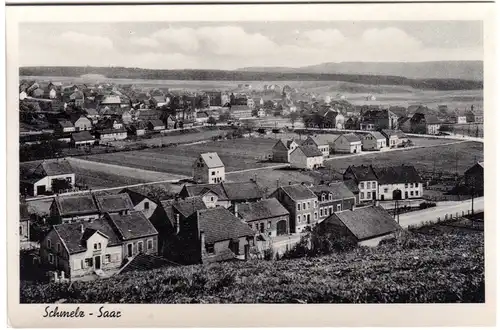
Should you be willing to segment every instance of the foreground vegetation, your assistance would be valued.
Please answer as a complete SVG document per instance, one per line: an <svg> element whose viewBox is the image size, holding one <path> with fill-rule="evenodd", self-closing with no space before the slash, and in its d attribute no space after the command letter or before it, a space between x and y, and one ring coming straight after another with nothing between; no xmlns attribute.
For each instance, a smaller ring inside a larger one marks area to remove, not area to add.
<svg viewBox="0 0 500 330"><path fill-rule="evenodd" d="M484 302L484 236L481 232L427 235L416 233L406 233L375 248L364 248L358 247L351 251L321 256L274 261L256 260L252 261L178 267L131 273L93 282L75 282L71 285L54 283L48 284L21 282L21 303L52 303L64 298L67 303L361 303L425 303Z"/></svg>

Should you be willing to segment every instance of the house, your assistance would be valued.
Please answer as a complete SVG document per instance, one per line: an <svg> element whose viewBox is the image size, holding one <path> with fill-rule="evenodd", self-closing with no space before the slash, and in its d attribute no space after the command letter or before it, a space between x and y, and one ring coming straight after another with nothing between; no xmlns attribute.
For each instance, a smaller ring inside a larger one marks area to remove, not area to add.
<svg viewBox="0 0 500 330"><path fill-rule="evenodd" d="M128 194L124 193L118 193L120 194L98 195L94 195L95 200L100 213L102 214L106 213L111 214L122 214L128 211L134 210L134 206Z"/></svg>
<svg viewBox="0 0 500 330"><path fill-rule="evenodd" d="M309 136L303 141L301 141L301 145L304 146L313 146L320 150L323 155L323 157L329 157L330 152L329 148L329 144L326 142L321 141L318 137Z"/></svg>
<svg viewBox="0 0 500 330"><path fill-rule="evenodd" d="M131 111L124 111L122 114L121 119L124 124L130 124L132 121L132 116L130 112Z"/></svg>
<svg viewBox="0 0 500 330"><path fill-rule="evenodd" d="M411 117L400 117L398 120L398 126L401 131L406 133L410 133L412 132Z"/></svg>
<svg viewBox="0 0 500 330"><path fill-rule="evenodd" d="M300 145L294 139L286 141L280 140L273 146L272 151L272 160L275 162L287 163L290 162L290 154Z"/></svg>
<svg viewBox="0 0 500 330"><path fill-rule="evenodd" d="M348 209L335 213L331 215L319 224L317 230L321 233L327 232L332 233L338 238L344 238L351 239L358 243L371 239L387 236L388 237L402 229L385 209L379 206L366 206L361 208Z"/></svg>
<svg viewBox="0 0 500 330"><path fill-rule="evenodd" d="M56 127L56 131L62 133L74 132L76 130L72 123L69 121L65 119L61 119L57 121Z"/></svg>
<svg viewBox="0 0 500 330"><path fill-rule="evenodd" d="M87 118L88 118L93 122L91 123L96 124L100 118L100 115L95 107L87 106L84 109L87 114Z"/></svg>
<svg viewBox="0 0 500 330"><path fill-rule="evenodd" d="M122 101L118 95L107 95L101 100L100 104L100 108L104 109L104 108L108 107L108 109L116 109L121 108Z"/></svg>
<svg viewBox="0 0 500 330"><path fill-rule="evenodd" d="M97 204L92 194L78 194L80 195L60 196L56 196L53 201L50 207L50 215L53 223L69 223L94 220L100 218L100 212Z"/></svg>
<svg viewBox="0 0 500 330"><path fill-rule="evenodd" d="M19 228L19 232L20 242L25 242L30 240L30 220L31 216L27 205L25 200L23 199L20 203L20 213Z"/></svg>
<svg viewBox="0 0 500 330"><path fill-rule="evenodd" d="M403 145L409 141L409 138L400 130L381 130L381 134L386 138L386 145L391 148L395 148Z"/></svg>
<svg viewBox="0 0 500 330"><path fill-rule="evenodd" d="M204 153L199 156L193 165L193 180L200 183L217 183L225 181L225 167L217 153L214 152L210 153Z"/></svg>
<svg viewBox="0 0 500 330"><path fill-rule="evenodd" d="M70 101L75 103L73 104L78 107L82 107L84 104L85 99L84 95L82 91L77 90L69 96Z"/></svg>
<svg viewBox="0 0 500 330"><path fill-rule="evenodd" d="M71 144L75 147L80 147L93 146L95 143L95 138L91 135L89 131L82 131L80 132L73 132L71 135Z"/></svg>
<svg viewBox="0 0 500 330"><path fill-rule="evenodd" d="M353 180L359 188L359 203L361 203L376 200L378 196L377 195L378 190L377 183L377 177L373 171L371 166L349 166L346 170L343 175L343 180Z"/></svg>
<svg viewBox="0 0 500 330"><path fill-rule="evenodd" d="M270 198L276 198L290 213L290 219L289 223L290 227L290 233L298 233L302 231L307 227L310 227L319 221L319 210L318 199L315 193L305 184L297 184L293 185L283 186L280 187L270 195Z"/></svg>
<svg viewBox="0 0 500 330"><path fill-rule="evenodd" d="M146 218L150 220L155 213L156 209L158 206L158 202L157 202L143 194L137 191L132 188L123 188L118 194L126 194L128 195L133 206L134 210L142 212Z"/></svg>
<svg viewBox="0 0 500 330"><path fill-rule="evenodd" d="M292 167L304 169L315 169L323 167L324 157L323 159L323 154L316 146L312 146L308 145L306 146L302 145L297 147L294 151L290 153L290 164Z"/></svg>
<svg viewBox="0 0 500 330"><path fill-rule="evenodd" d="M150 120L147 125L148 130L153 131L160 131L165 130L165 124L160 120Z"/></svg>
<svg viewBox="0 0 500 330"><path fill-rule="evenodd" d="M201 124L207 123L208 121L209 116L207 112L205 111L198 111L200 112L196 112L195 117L195 122Z"/></svg>
<svg viewBox="0 0 500 330"><path fill-rule="evenodd" d="M416 112L410 120L411 130L412 133L423 134L433 135L437 135L441 126L441 123L438 118L434 115L430 114L425 114L421 112Z"/></svg>
<svg viewBox="0 0 500 330"><path fill-rule="evenodd" d="M350 133L346 134L341 134L334 142L334 149L335 153L360 153L362 150L362 141L357 135Z"/></svg>
<svg viewBox="0 0 500 330"><path fill-rule="evenodd" d="M403 199L422 198L423 194L423 181L419 174L416 170L414 166L408 165L385 167L375 167L371 166L350 166L344 174L344 180L352 179L357 183L360 190L360 202L372 200L388 200Z"/></svg>
<svg viewBox="0 0 500 330"><path fill-rule="evenodd" d="M22 173L20 179L21 187L21 191L25 191L29 196L36 196L48 193L57 192L64 187L68 189L75 186L75 174L68 161L64 159L65 160L45 160Z"/></svg>
<svg viewBox="0 0 500 330"><path fill-rule="evenodd" d="M247 224L223 207L217 207L215 208L198 210L186 219L179 218L179 224L176 230L176 234L171 236L165 249L170 260L183 264L210 263L222 261L239 259L244 261L248 256L249 249L253 244L254 232Z"/></svg>
<svg viewBox="0 0 500 330"><path fill-rule="evenodd" d="M244 104L246 105L232 105L230 109L230 116L234 119L238 119L236 120L247 118L251 118L252 116L252 109L248 107L248 105Z"/></svg>
<svg viewBox="0 0 500 330"><path fill-rule="evenodd" d="M179 196L184 198L188 197L201 196L204 203L209 208L220 206L227 208L236 203L253 202L261 200L264 196L264 193L258 184L253 180L251 181L243 182L208 184L186 185L180 191Z"/></svg>
<svg viewBox="0 0 500 330"><path fill-rule="evenodd" d="M96 138L100 140L101 143L105 143L110 141L114 141L123 140L127 138L127 130L124 128L120 128L116 129L112 128L109 128L105 129L101 129L96 131Z"/></svg>
<svg viewBox="0 0 500 330"><path fill-rule="evenodd" d="M466 124L467 122L467 116L466 112L458 109L456 109L450 116L450 123L455 124Z"/></svg>
<svg viewBox="0 0 500 330"><path fill-rule="evenodd" d="M360 203L360 199L359 201L360 193L359 187L355 180L351 179L349 179L343 181L344 185L354 194L355 198L355 205L361 204Z"/></svg>
<svg viewBox="0 0 500 330"><path fill-rule="evenodd" d="M146 131L146 127L147 125L143 122L138 122L127 126L127 133L131 135L137 136L141 136L145 135Z"/></svg>
<svg viewBox="0 0 500 330"><path fill-rule="evenodd" d="M280 204L278 200L274 198L272 198L250 203L234 204L234 212L235 216L240 218L246 222L254 231L255 233L259 233L267 235L267 237L275 237L289 234L289 219L290 215L289 211Z"/></svg>
<svg viewBox="0 0 500 330"><path fill-rule="evenodd" d="M474 123L483 123L484 119L483 118L483 112L474 109L474 106L471 106L471 110L467 111L466 114L466 118L467 122Z"/></svg>
<svg viewBox="0 0 500 330"><path fill-rule="evenodd" d="M154 95L156 96L152 96L150 100L150 104L154 107L159 108L163 106L168 104L167 99L164 95Z"/></svg>
<svg viewBox="0 0 500 330"><path fill-rule="evenodd" d="M484 192L484 162L479 162L464 172L465 185L472 190L475 196L476 195L482 196Z"/></svg>
<svg viewBox="0 0 500 330"><path fill-rule="evenodd" d="M359 130L360 128L359 122L358 118L354 117L349 117L345 122L344 126L345 129L354 130Z"/></svg>
<svg viewBox="0 0 500 330"><path fill-rule="evenodd" d="M313 186L311 189L317 196L319 204L319 220L320 222L327 217L335 212L341 211L347 209L351 209L356 203L356 197L343 182L331 182L331 183Z"/></svg>
<svg viewBox="0 0 500 330"><path fill-rule="evenodd" d="M257 113L257 116L260 117L265 117L266 115L266 111L262 108L260 108Z"/></svg>
<svg viewBox="0 0 500 330"><path fill-rule="evenodd" d="M328 110L324 115L324 119L325 127L327 128L331 128L344 129L345 127L345 117L339 112L338 111Z"/></svg>
<svg viewBox="0 0 500 330"><path fill-rule="evenodd" d="M361 114L360 127L361 130L373 131L383 129L396 129L398 125L398 116L387 109L371 109L366 111Z"/></svg>
<svg viewBox="0 0 500 330"><path fill-rule="evenodd" d="M86 117L82 115L78 116L80 117L76 117L71 120L73 121L71 121L76 131L82 131L91 130L92 128L92 122Z"/></svg>
<svg viewBox="0 0 500 330"><path fill-rule="evenodd" d="M155 228L144 216L141 212L133 211L125 214L107 214L102 218L86 222L56 224L41 242L40 255L42 265L49 269L64 272L65 276L73 280L88 278L92 276L96 278L101 277L107 277L116 273L130 260L139 254L156 255L158 244L158 234Z"/></svg>
<svg viewBox="0 0 500 330"><path fill-rule="evenodd" d="M376 131L373 131L363 135L362 140L362 148L363 150L372 151L378 151L386 147L386 139L381 133Z"/></svg>

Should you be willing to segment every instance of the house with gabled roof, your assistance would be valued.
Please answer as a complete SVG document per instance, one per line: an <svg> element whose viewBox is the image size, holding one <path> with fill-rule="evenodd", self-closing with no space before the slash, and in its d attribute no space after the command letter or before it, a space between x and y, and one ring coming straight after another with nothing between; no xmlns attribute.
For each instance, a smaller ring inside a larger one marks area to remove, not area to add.
<svg viewBox="0 0 500 330"><path fill-rule="evenodd" d="M68 120L64 119L59 119L57 122L56 127L56 131L63 133L73 132L77 130L76 129L72 123Z"/></svg>
<svg viewBox="0 0 500 330"><path fill-rule="evenodd" d="M319 221L321 221L333 213L354 207L356 204L356 197L342 181L338 182L332 182L325 184L315 185L310 188L316 195L318 197L319 207Z"/></svg>
<svg viewBox="0 0 500 330"><path fill-rule="evenodd" d="M311 227L319 221L319 217L318 208L319 210L318 198L308 185L304 184L293 184L295 185L281 186L272 193L269 197L271 198L275 198L290 212L290 219L289 223L290 227L290 233L298 233L302 231L307 227Z"/></svg>
<svg viewBox="0 0 500 330"><path fill-rule="evenodd" d="M151 119L153 120L149 120L147 126L148 130L156 132L160 131L165 130L165 125L161 120L157 119Z"/></svg>
<svg viewBox="0 0 500 330"><path fill-rule="evenodd" d="M290 161L290 155L300 144L296 141L293 139L286 141L279 139L273 147L272 150L272 159L274 162L289 163Z"/></svg>
<svg viewBox="0 0 500 330"><path fill-rule="evenodd" d="M362 150L371 151L379 151L385 148L386 148L386 139L380 132L376 131L372 131L365 134L362 137Z"/></svg>
<svg viewBox="0 0 500 330"><path fill-rule="evenodd" d="M290 166L295 168L308 169L315 169L323 167L324 157L323 159L323 154L316 146L312 145L301 145L294 150L290 155Z"/></svg>
<svg viewBox="0 0 500 330"><path fill-rule="evenodd" d="M199 183L219 183L225 181L225 166L216 152L202 153L195 161L192 168L193 170L193 180Z"/></svg>
<svg viewBox="0 0 500 330"><path fill-rule="evenodd" d="M74 132L71 135L71 144L75 147L80 147L93 146L95 143L95 138L89 133L91 132L84 130L86 131Z"/></svg>
<svg viewBox="0 0 500 330"><path fill-rule="evenodd" d="M330 151L329 143L322 140L316 136L312 136L310 135L303 141L301 141L301 145L306 146L314 146L319 149L322 153L324 158L325 157L329 157Z"/></svg>
<svg viewBox="0 0 500 330"><path fill-rule="evenodd" d="M377 185L377 178L371 167L372 166L349 166L346 170L343 175L343 180L353 180L357 185L359 189L359 202L365 202L375 200L377 199L378 186Z"/></svg>
<svg viewBox="0 0 500 330"><path fill-rule="evenodd" d="M230 183L226 182L215 184L207 184L185 185L181 190L179 194L182 197L189 197L200 196L207 207L210 208L221 206L227 208L236 203L251 202L259 201L264 197L264 193L260 186L253 180L251 181Z"/></svg>
<svg viewBox="0 0 500 330"><path fill-rule="evenodd" d="M402 229L400 226L386 210L379 206L366 206L361 208L348 209L334 213L321 222L316 229L320 234L325 233L332 233L335 238L345 238L350 239L358 244L364 241L376 238L389 237Z"/></svg>
<svg viewBox="0 0 500 330"><path fill-rule="evenodd" d="M235 204L233 208L233 212L237 218L238 217L245 221L254 231L256 233L264 234L268 237L275 237L289 234L289 222L290 212L286 209L281 204L276 198L271 198L269 199L264 199L256 202Z"/></svg>
<svg viewBox="0 0 500 330"><path fill-rule="evenodd" d="M482 196L484 192L484 162L477 162L477 163L464 172L464 177L465 181L465 185L477 196Z"/></svg>
<svg viewBox="0 0 500 330"><path fill-rule="evenodd" d="M385 130L381 130L381 134L386 138L386 145L391 148L395 148L401 146L410 140L409 139L401 130L387 130L383 129Z"/></svg>
<svg viewBox="0 0 500 330"><path fill-rule="evenodd" d="M334 149L335 153L360 153L362 150L362 141L357 135L352 133L342 134L338 138L334 140Z"/></svg>
<svg viewBox="0 0 500 330"><path fill-rule="evenodd" d="M159 202L152 199L141 192L134 188L125 188L120 191L119 194L126 194L128 195L135 211L141 211L150 221L153 216L158 206Z"/></svg>
<svg viewBox="0 0 500 330"><path fill-rule="evenodd" d="M136 210L126 214L106 214L101 218L90 221L75 223L66 223L55 225L40 243L40 254L42 266L48 270L54 270L58 272L64 272L64 276L72 280L105 277L113 275L119 271L121 267L131 259L140 254L147 254L156 255L158 246L158 233L154 227L142 213Z"/></svg>
<svg viewBox="0 0 500 330"><path fill-rule="evenodd" d="M67 182L69 187L74 187L75 183L75 174L69 162L64 159L56 159L54 160L44 160L32 166L28 169L22 170L20 178L21 187L21 191L25 191L27 195L34 196L42 195L54 191L57 187L58 180L63 180Z"/></svg>

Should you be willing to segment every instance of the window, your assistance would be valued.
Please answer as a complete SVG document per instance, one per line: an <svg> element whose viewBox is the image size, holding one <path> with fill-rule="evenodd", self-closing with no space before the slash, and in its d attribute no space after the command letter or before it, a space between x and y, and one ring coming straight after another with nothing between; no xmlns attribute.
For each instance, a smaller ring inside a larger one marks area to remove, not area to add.
<svg viewBox="0 0 500 330"><path fill-rule="evenodd" d="M410 183L410 188L413 188L413 183Z"/></svg>
<svg viewBox="0 0 500 330"><path fill-rule="evenodd" d="M144 209L147 209L145 210L149 209L149 202L145 202L144 205Z"/></svg>
<svg viewBox="0 0 500 330"><path fill-rule="evenodd" d="M337 207L337 211L341 211L342 209L342 204L338 204Z"/></svg>
<svg viewBox="0 0 500 330"><path fill-rule="evenodd" d="M408 184L406 182L405 187L406 188L408 188Z"/></svg>
<svg viewBox="0 0 500 330"><path fill-rule="evenodd" d="M301 221L301 217L299 214L297 217L297 223L300 223Z"/></svg>
<svg viewBox="0 0 500 330"><path fill-rule="evenodd" d="M300 211L301 209L301 205L299 202L297 205L297 210Z"/></svg>
<svg viewBox="0 0 500 330"><path fill-rule="evenodd" d="M314 207L317 208L318 206L318 201L314 201Z"/></svg>
<svg viewBox="0 0 500 330"><path fill-rule="evenodd" d="M371 182L367 182L367 189L370 189L371 187Z"/></svg>
<svg viewBox="0 0 500 330"><path fill-rule="evenodd" d="M259 224L257 223L256 222L254 226L256 231L260 230L259 229Z"/></svg>
<svg viewBox="0 0 500 330"><path fill-rule="evenodd" d="M270 229L271 227L271 221L268 221L267 225L267 229Z"/></svg>
<svg viewBox="0 0 500 330"><path fill-rule="evenodd" d="M214 244L206 244L205 249L206 247L206 252L209 254L215 254Z"/></svg>
<svg viewBox="0 0 500 330"><path fill-rule="evenodd" d="M264 223L260 223L260 232L263 233L264 233L264 228L265 224Z"/></svg>
<svg viewBox="0 0 500 330"><path fill-rule="evenodd" d="M48 257L50 265L51 264L55 263L54 262L54 258L53 254L49 254Z"/></svg>
<svg viewBox="0 0 500 330"><path fill-rule="evenodd" d="M415 191L415 196L418 196L419 195L419 191L417 191L419 190Z"/></svg>
<svg viewBox="0 0 500 330"><path fill-rule="evenodd" d="M57 243L57 252L60 253L61 251L61 244L59 243Z"/></svg>
<svg viewBox="0 0 500 330"><path fill-rule="evenodd" d="M85 261L85 266L88 267L92 267L93 265L93 259L91 258L86 258Z"/></svg>
<svg viewBox="0 0 500 330"><path fill-rule="evenodd" d="M325 201L325 195L323 194L321 198L322 201Z"/></svg>
<svg viewBox="0 0 500 330"><path fill-rule="evenodd" d="M323 217L323 208L320 208L320 217Z"/></svg>
<svg viewBox="0 0 500 330"><path fill-rule="evenodd" d="M47 246L50 250L52 247L51 240L49 239L47 239Z"/></svg>
<svg viewBox="0 0 500 330"><path fill-rule="evenodd" d="M306 202L302 203L302 207L304 211L306 208L306 203L304 203Z"/></svg>
<svg viewBox="0 0 500 330"><path fill-rule="evenodd" d="M138 244L138 253L142 253L143 251L143 241L139 241Z"/></svg>
<svg viewBox="0 0 500 330"><path fill-rule="evenodd" d="M19 226L19 231L20 235L23 235L23 227L21 226Z"/></svg>
<svg viewBox="0 0 500 330"><path fill-rule="evenodd" d="M311 203L309 202L307 202L307 209L310 209L311 205Z"/></svg>
<svg viewBox="0 0 500 330"><path fill-rule="evenodd" d="M361 183L360 183L359 187L361 188L359 189L364 189L364 182L363 182Z"/></svg>
<svg viewBox="0 0 500 330"><path fill-rule="evenodd" d="M362 192L360 192L360 199L364 199L365 197L364 198L364 193Z"/></svg>
<svg viewBox="0 0 500 330"><path fill-rule="evenodd" d="M96 242L94 245L94 250L97 250L98 249L97 244Z"/></svg>
<svg viewBox="0 0 500 330"><path fill-rule="evenodd" d="M214 201L214 197L212 195L210 198L210 201L214 202L212 201Z"/></svg>
<svg viewBox="0 0 500 330"><path fill-rule="evenodd" d="M212 175L215 175L215 171L212 171Z"/></svg>
<svg viewBox="0 0 500 330"><path fill-rule="evenodd" d="M307 214L307 222L309 225L310 221L310 217L311 219L310 214Z"/></svg>
<svg viewBox="0 0 500 330"><path fill-rule="evenodd" d="M371 197L371 192L367 192L367 199L370 199Z"/></svg>
<svg viewBox="0 0 500 330"><path fill-rule="evenodd" d="M147 249L149 250L153 250L153 241L152 239L148 239L147 242Z"/></svg>
<svg viewBox="0 0 500 330"><path fill-rule="evenodd" d="M330 192L329 197L330 202L332 199L333 201L333 196Z"/></svg>
<svg viewBox="0 0 500 330"><path fill-rule="evenodd" d="M415 183L415 188L419 188L419 183Z"/></svg>
<svg viewBox="0 0 500 330"><path fill-rule="evenodd" d="M314 212L314 219L317 220L318 218L318 213L316 212Z"/></svg>
<svg viewBox="0 0 500 330"><path fill-rule="evenodd" d="M333 214L333 206L330 206L329 209L329 213L330 215Z"/></svg>
<svg viewBox="0 0 500 330"><path fill-rule="evenodd" d="M414 196L414 191L411 191L410 194L412 196Z"/></svg>
<svg viewBox="0 0 500 330"><path fill-rule="evenodd" d="M384 188L384 193L388 193L388 188Z"/></svg>

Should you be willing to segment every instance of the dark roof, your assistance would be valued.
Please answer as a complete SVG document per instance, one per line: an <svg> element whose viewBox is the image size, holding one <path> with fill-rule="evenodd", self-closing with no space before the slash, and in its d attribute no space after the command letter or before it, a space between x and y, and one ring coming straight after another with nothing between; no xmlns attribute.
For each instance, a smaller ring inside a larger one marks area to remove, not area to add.
<svg viewBox="0 0 500 330"><path fill-rule="evenodd" d="M311 189L304 185L300 184L296 184L294 185L282 186L278 189L282 189L292 200L299 200L316 198L316 196Z"/></svg>
<svg viewBox="0 0 500 330"><path fill-rule="evenodd" d="M426 124L438 124L442 122L436 117L438 116L431 114L430 114L428 115L426 115L425 118Z"/></svg>
<svg viewBox="0 0 500 330"><path fill-rule="evenodd" d="M384 134L383 136L380 132L374 131L367 133L367 135L371 135L377 139L378 140L385 140Z"/></svg>
<svg viewBox="0 0 500 330"><path fill-rule="evenodd" d="M128 194L122 193L123 194L107 195L96 195L95 198L99 209L102 213L111 212L118 212L126 210L133 210L133 205Z"/></svg>
<svg viewBox="0 0 500 330"><path fill-rule="evenodd" d="M62 120L58 120L59 125L64 128L67 128L74 127L73 125L69 120L61 119Z"/></svg>
<svg viewBox="0 0 500 330"><path fill-rule="evenodd" d="M141 253L137 255L128 263L120 270L120 273L124 273L132 271L143 271L161 268L168 266L178 266L170 261L166 259L156 256Z"/></svg>
<svg viewBox="0 0 500 330"><path fill-rule="evenodd" d="M70 174L74 173L74 172L70 164L67 160L63 159L64 160L45 160L41 162L39 166L40 166L44 173L49 176L68 174Z"/></svg>
<svg viewBox="0 0 500 330"><path fill-rule="evenodd" d="M402 166L382 167L373 167L373 171L377 177L379 184L388 184L405 183L409 183L422 182L421 178L414 166L408 165L400 165Z"/></svg>
<svg viewBox="0 0 500 330"><path fill-rule="evenodd" d="M250 203L246 203L238 204L237 209L239 216L246 221L251 221L261 219L266 219L285 215L289 215L289 211L285 209L281 203L276 199L272 198Z"/></svg>
<svg viewBox="0 0 500 330"><path fill-rule="evenodd" d="M105 134L122 133L127 132L125 128L121 127L123 128L116 129L112 128L107 128L96 131L100 134Z"/></svg>
<svg viewBox="0 0 500 330"><path fill-rule="evenodd" d="M146 218L142 212L138 211L132 211L126 214L106 214L106 218L108 218L113 224L117 231L118 237L122 240L127 240L139 238L147 236L157 235L159 233L157 231L150 221Z"/></svg>
<svg viewBox="0 0 500 330"><path fill-rule="evenodd" d="M324 142L323 142L319 139L316 137L309 135L311 136L308 136L306 140L303 141L311 140L315 145L316 143L316 146L321 146L328 145L328 143ZM303 144L305 142L302 142L302 146Z"/></svg>
<svg viewBox="0 0 500 330"><path fill-rule="evenodd" d="M360 138L356 135L352 133L347 133L349 134L343 134L338 138L343 137L345 137L346 138L348 142L361 142Z"/></svg>
<svg viewBox="0 0 500 330"><path fill-rule="evenodd" d="M135 206L141 202L145 199L147 199L151 200L150 198L143 194L130 188L124 188L118 193L121 194L127 194L129 197L133 205Z"/></svg>
<svg viewBox="0 0 500 330"><path fill-rule="evenodd" d="M394 130L384 129L380 131L384 136L388 138L391 136L397 136L398 138L402 138L407 136L400 130Z"/></svg>
<svg viewBox="0 0 500 330"><path fill-rule="evenodd" d="M184 187L190 197L195 196L199 196L203 195L209 191L211 191L216 194L219 198L220 199L224 200L228 200L228 197L225 192L224 189L221 184L199 184L195 185L185 185Z"/></svg>
<svg viewBox="0 0 500 330"><path fill-rule="evenodd" d="M353 192L342 182L330 182L332 183L321 185L312 186L311 190L319 197L324 193L333 195L333 200L337 200L349 198L355 198Z"/></svg>
<svg viewBox="0 0 500 330"><path fill-rule="evenodd" d="M199 210L207 209L203 201L202 197L198 196L190 197L174 199L167 200L161 201L161 205L162 205L166 213L168 218L172 221L175 213L174 209L176 210L186 218L190 217L194 213Z"/></svg>
<svg viewBox="0 0 500 330"><path fill-rule="evenodd" d="M98 207L92 195L90 194L79 194L81 195L61 196L57 196L54 198L54 202L61 216L71 215L75 215L99 213Z"/></svg>
<svg viewBox="0 0 500 330"><path fill-rule="evenodd" d="M226 195L229 200L246 200L263 198L264 194L263 192L257 183L252 181L246 181L248 182L243 182L227 183L225 182L220 185L222 185Z"/></svg>
<svg viewBox="0 0 500 330"><path fill-rule="evenodd" d="M344 180L344 183L349 190L355 194L359 194L360 191L358 186L354 180L350 179L348 180Z"/></svg>
<svg viewBox="0 0 500 330"><path fill-rule="evenodd" d="M302 145L297 148L298 149L299 149L303 152L306 157L317 157L322 156L322 152L315 146L306 146ZM296 152L295 149L294 152Z"/></svg>
<svg viewBox="0 0 500 330"><path fill-rule="evenodd" d="M346 171L346 172L350 169L355 176L358 182L359 181L376 181L377 179L371 167L372 166L368 166L363 165L359 166L349 166L349 167Z"/></svg>
<svg viewBox="0 0 500 330"><path fill-rule="evenodd" d="M89 131L79 131L81 132L76 132L72 133L72 139L77 142L82 141L96 140L95 139L92 135L91 135Z"/></svg>
<svg viewBox="0 0 500 330"><path fill-rule="evenodd" d="M153 119L148 121L150 122L148 123L151 123L153 127L165 126L165 125L161 120L157 119Z"/></svg>
<svg viewBox="0 0 500 330"><path fill-rule="evenodd" d="M392 233L401 229L401 228L385 209L379 206L368 206L370 207L365 207L337 212L323 221L328 224L333 218L338 218L358 240L363 240L388 234Z"/></svg>
<svg viewBox="0 0 500 330"><path fill-rule="evenodd" d="M87 240L90 233L85 231L88 229L96 230L92 233L98 231L108 237L108 246L119 245L121 242L112 227L106 219L98 219L91 222L69 223L54 225L54 229L60 237L64 244L68 249L70 254L82 252L86 250L86 243L83 239L85 233Z"/></svg>
<svg viewBox="0 0 500 330"><path fill-rule="evenodd" d="M220 207L197 211L196 215L199 226L199 230L205 232L205 242L209 244L221 241L233 239L248 236L253 236L254 232L249 227L246 223L234 216L231 212L226 209L221 207Z"/></svg>

